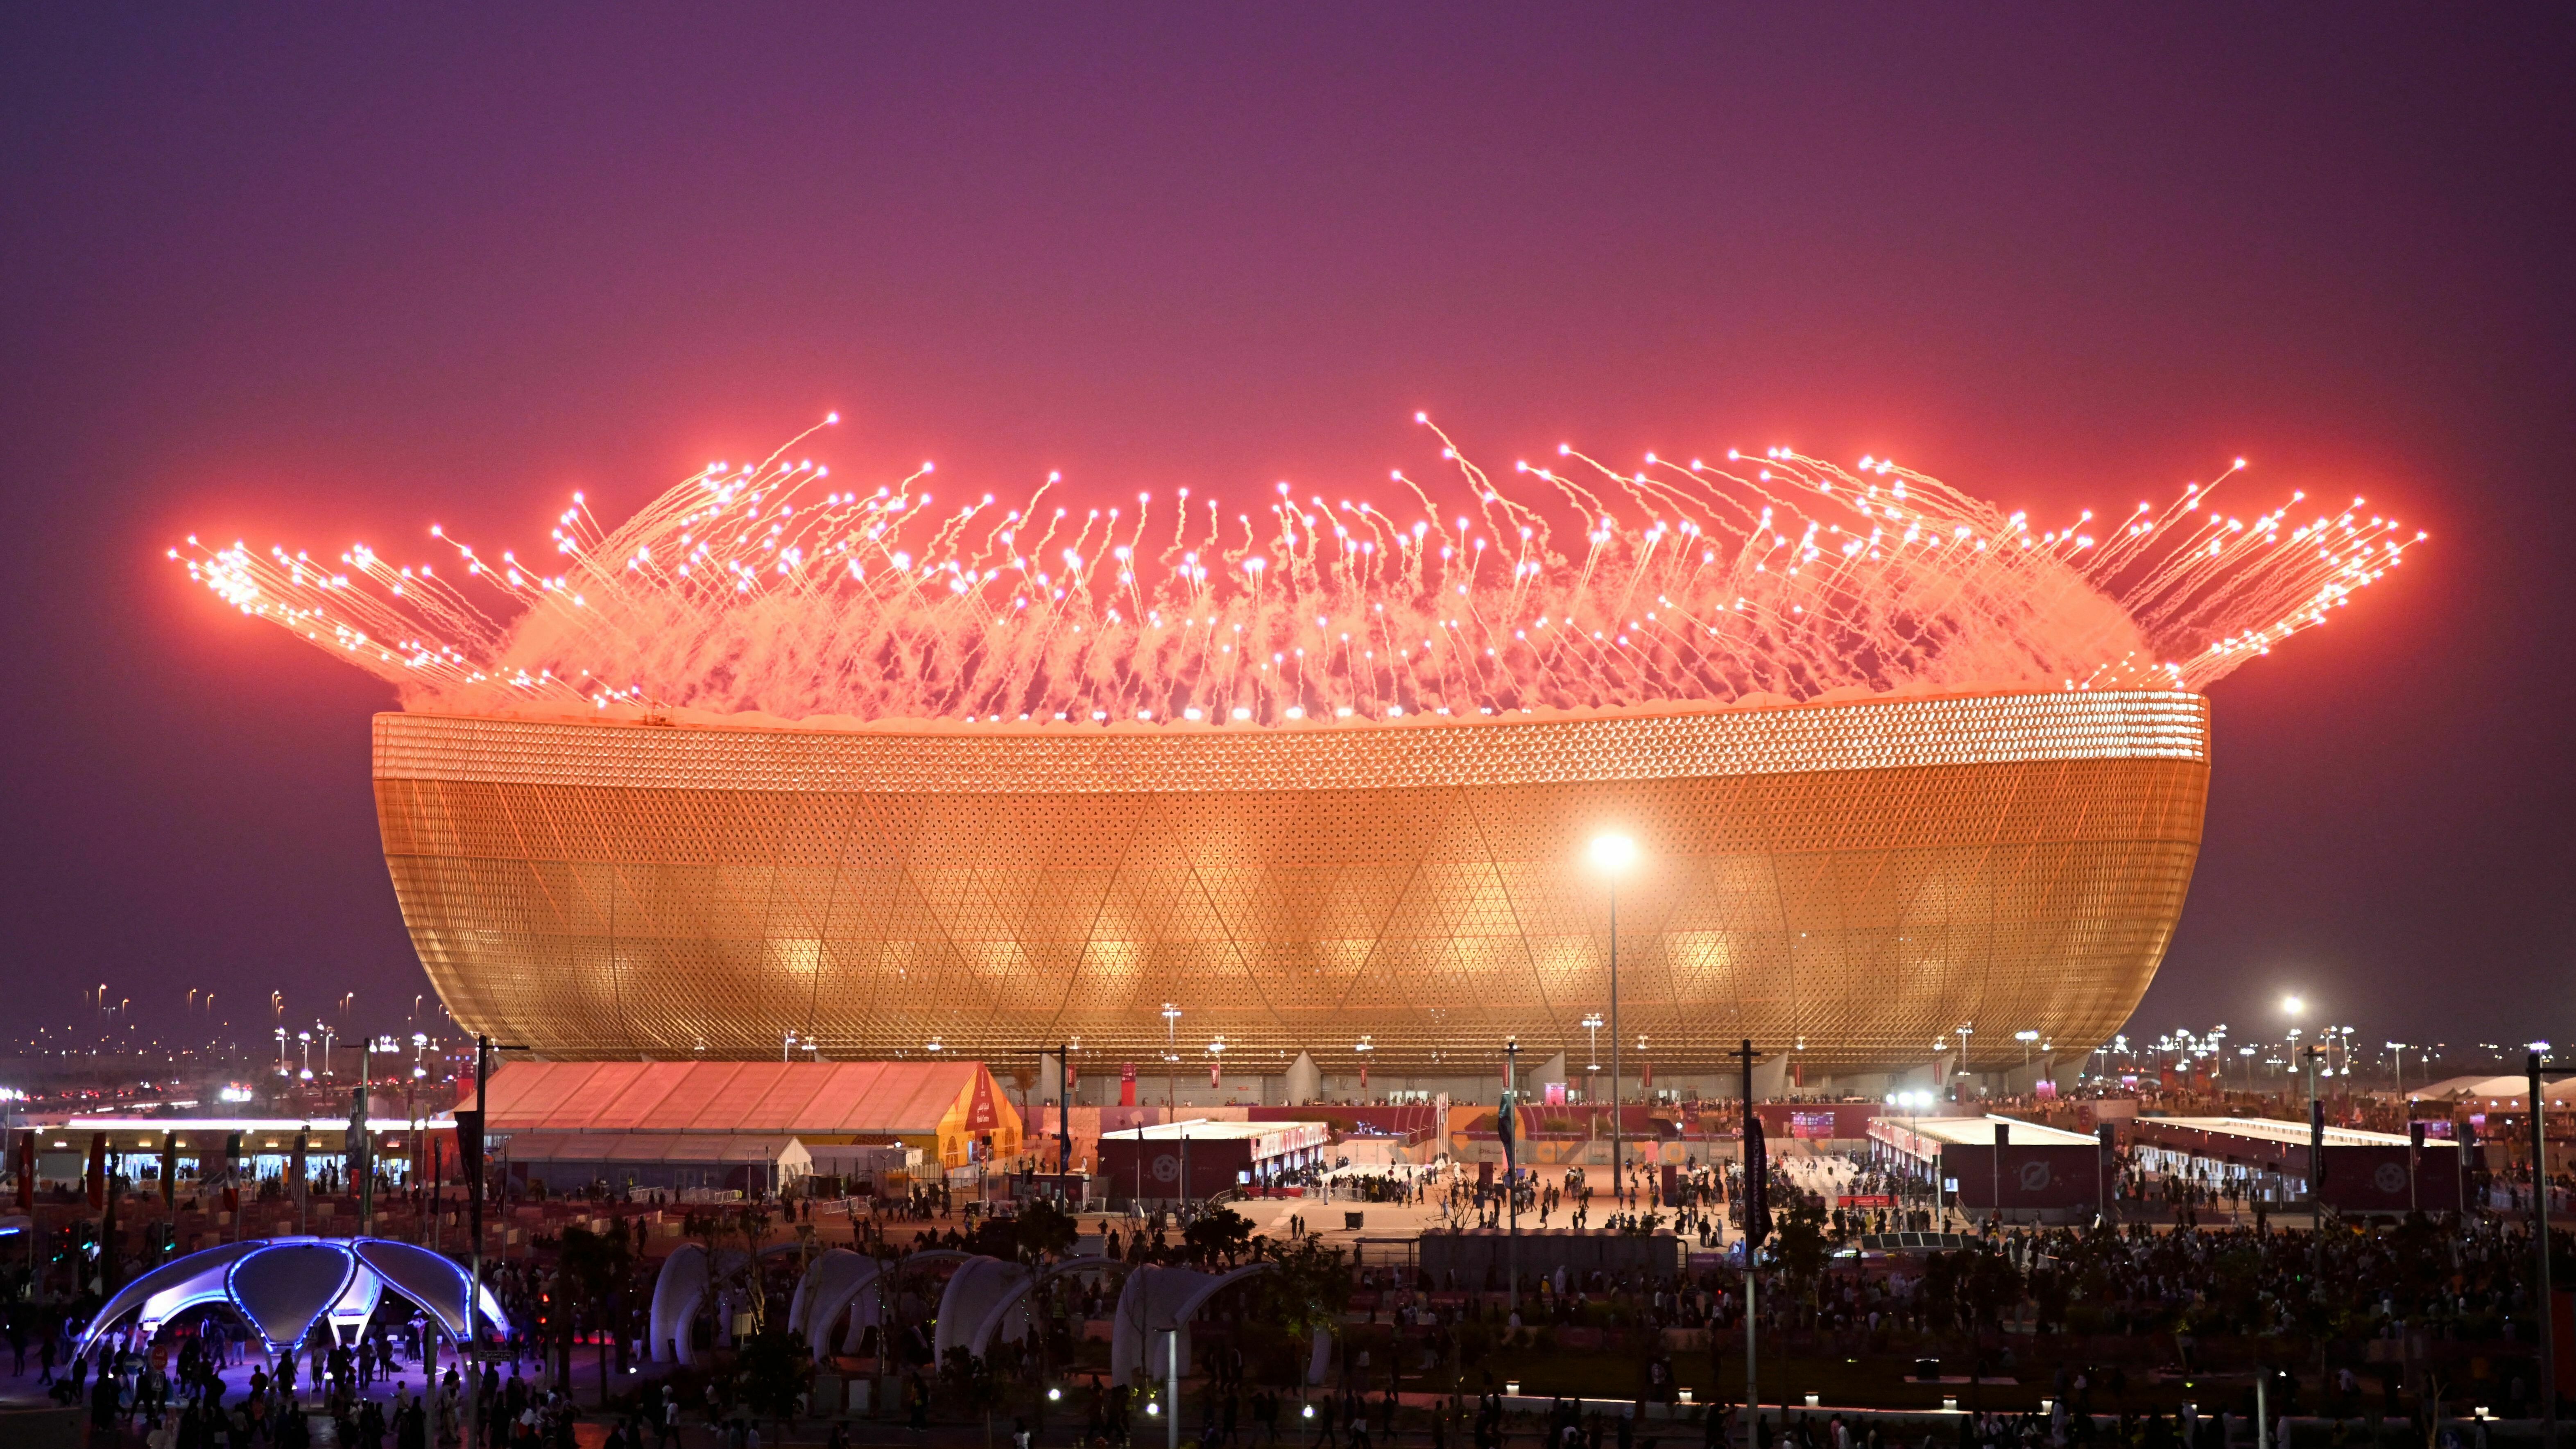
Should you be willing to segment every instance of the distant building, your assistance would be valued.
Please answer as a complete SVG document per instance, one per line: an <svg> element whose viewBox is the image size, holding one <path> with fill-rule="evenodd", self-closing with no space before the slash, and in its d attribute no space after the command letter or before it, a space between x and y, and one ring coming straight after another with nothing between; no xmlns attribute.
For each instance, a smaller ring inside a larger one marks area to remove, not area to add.
<svg viewBox="0 0 2576 1449"><path fill-rule="evenodd" d="M1288 1173L1322 1165L1331 1134L1323 1123L1190 1120L1101 1133L1101 1166L1112 1202L1205 1198L1229 1188L1260 1188L1276 1182Z"/></svg>
<svg viewBox="0 0 2576 1449"><path fill-rule="evenodd" d="M104 1114L71 1117L61 1125L25 1129L35 1146L36 1181L50 1186L82 1182L95 1144L108 1170L134 1186L157 1182L166 1155L182 1185L212 1179L225 1169L229 1154L237 1153L242 1181L249 1183L288 1175L301 1136L307 1172L317 1173L346 1159L350 1118L144 1117ZM450 1124L379 1117L369 1119L368 1131L377 1165L398 1177L407 1174L412 1153L446 1131Z"/></svg>
<svg viewBox="0 0 2576 1449"><path fill-rule="evenodd" d="M2311 1128L2306 1122L2251 1118L2203 1117L2141 1117L2126 1129L2136 1157L2151 1170L2236 1185L2256 1198L2282 1203L2310 1198ZM2323 1130L2324 1189L2316 1194L2328 1208L2348 1212L2458 1211L2464 1184L2455 1142L2430 1138L2419 1151L2407 1135L2328 1125Z"/></svg>
<svg viewBox="0 0 2576 1449"><path fill-rule="evenodd" d="M1999 1209L2007 1220L2057 1222L2087 1219L2098 1212L2110 1167L2097 1137L1998 1116L1948 1118L1877 1118L1867 1127L1874 1158L1917 1181L1933 1183L1946 1204L1980 1215Z"/></svg>

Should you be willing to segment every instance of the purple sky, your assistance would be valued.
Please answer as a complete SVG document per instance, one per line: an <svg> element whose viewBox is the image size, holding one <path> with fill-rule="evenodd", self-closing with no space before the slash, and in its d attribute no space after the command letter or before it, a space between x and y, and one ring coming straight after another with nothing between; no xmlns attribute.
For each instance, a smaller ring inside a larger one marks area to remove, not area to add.
<svg viewBox="0 0 2576 1449"><path fill-rule="evenodd" d="M1018 492L1053 468L1104 496L1186 482L1245 495L1277 478L1351 487L1430 462L1410 415L1427 407L1487 460L1575 441L1606 457L1788 444L1830 457L1887 454L2017 508L2123 508L2251 456L2250 508L2289 490L2367 495L2436 538L2334 623L2219 685L2208 840L2179 937L2135 1027L2260 1023L2290 985L2374 1038L2564 1033L2576 918L2570 475L2576 430L2576 23L2564 7L1957 8L1293 7L1270 23L1186 7L1047 8L978 28L834 8L450 14L361 4L243 22L198 11L15 6L0 24L0 553L11 585L0 710L0 982L19 1021L70 1021L95 982L170 1032L193 985L244 1025L275 987L303 1019L355 989L363 1026L398 1020L423 988L377 853L365 725L387 689L217 605L161 556L185 532L428 558L432 520L490 547L538 544L573 487L612 518L706 460L763 450L833 407L848 421L824 455L848 474L931 456L968 486Z"/></svg>

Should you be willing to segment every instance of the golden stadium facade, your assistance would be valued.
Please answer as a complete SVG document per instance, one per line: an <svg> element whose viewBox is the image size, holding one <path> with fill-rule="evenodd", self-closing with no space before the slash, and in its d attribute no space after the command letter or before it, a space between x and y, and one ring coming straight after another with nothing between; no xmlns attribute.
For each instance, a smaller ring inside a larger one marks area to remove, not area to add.
<svg viewBox="0 0 2576 1449"><path fill-rule="evenodd" d="M2197 855L2207 782L2207 702L2194 693L2067 691L1536 718L1262 728L724 727L389 713L375 719L375 787L386 855L407 925L436 986L460 1023L547 1059L770 1057L791 1035L833 1059L945 1053L999 1061L1072 1039L1089 1062L1160 1063L1170 1036L1187 1068L1277 1074L1302 1050L1328 1072L1488 1076L1507 1036L1530 1062L1587 1050L1586 1016L1609 1005L1609 890L1583 863L1586 840L1607 828L1634 835L1645 857L1618 893L1621 1026L1661 1074L1715 1071L1748 1036L1767 1051L1798 1046L1809 1071L1867 1071L1921 1063L1963 1022L2000 1055L2027 1029L2062 1053L2090 1048L2125 1021L2166 951Z"/></svg>

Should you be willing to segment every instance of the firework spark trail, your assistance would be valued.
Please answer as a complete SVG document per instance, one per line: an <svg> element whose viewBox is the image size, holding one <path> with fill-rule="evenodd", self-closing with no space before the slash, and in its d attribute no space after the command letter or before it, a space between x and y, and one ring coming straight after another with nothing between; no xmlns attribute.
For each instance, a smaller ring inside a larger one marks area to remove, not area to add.
<svg viewBox="0 0 2576 1449"><path fill-rule="evenodd" d="M435 530L455 560L398 567L360 544L327 565L298 552L199 545L170 553L217 595L399 685L407 707L478 712L612 708L971 723L1364 720L2033 688L2201 688L2344 605L2421 539L2364 506L2312 511L2302 497L2251 518L2223 513L2211 500L2244 462L2159 509L2144 503L2122 521L2046 529L1884 459L1844 467L1782 449L1716 463L1649 458L1629 471L1563 447L1563 469L1518 463L1510 490L1433 427L1454 482L1429 486L1397 470L1400 507L1278 486L1257 511L1178 493L1166 523L1152 494L1106 508L1046 507L1055 474L1022 504L934 502L932 465L872 489L843 488L790 444L755 464L713 463L611 529L577 495L556 523L553 573L506 551L494 562ZM1582 525L1580 550L1554 546L1568 522Z"/></svg>

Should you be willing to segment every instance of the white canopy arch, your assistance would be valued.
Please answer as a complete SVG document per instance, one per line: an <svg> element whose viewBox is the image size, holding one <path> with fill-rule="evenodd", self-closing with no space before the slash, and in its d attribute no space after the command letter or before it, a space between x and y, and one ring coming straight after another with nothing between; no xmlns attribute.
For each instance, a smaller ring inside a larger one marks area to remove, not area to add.
<svg viewBox="0 0 2576 1449"><path fill-rule="evenodd" d="M453 1342L467 1334L468 1273L453 1261L416 1245L378 1238L333 1239L289 1236L229 1244L187 1255L144 1274L112 1296L91 1321L76 1346L81 1353L130 1318L148 1332L191 1308L223 1304L255 1331L271 1354L288 1351L327 1319L336 1337L353 1340L388 1290L425 1311ZM495 1331L506 1331L507 1321L488 1287L479 1295L483 1321Z"/></svg>

